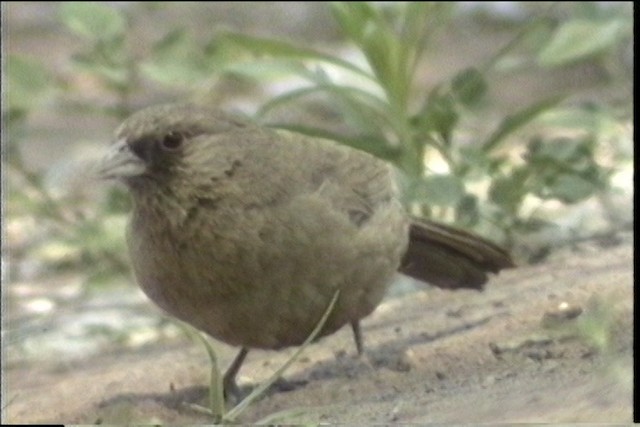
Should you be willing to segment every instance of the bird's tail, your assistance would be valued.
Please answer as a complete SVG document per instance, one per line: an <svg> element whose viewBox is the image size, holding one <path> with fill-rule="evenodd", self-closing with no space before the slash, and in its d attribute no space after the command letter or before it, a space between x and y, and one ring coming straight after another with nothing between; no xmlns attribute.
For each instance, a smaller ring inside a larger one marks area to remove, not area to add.
<svg viewBox="0 0 640 427"><path fill-rule="evenodd" d="M473 234L447 226L426 220L414 219L410 227L410 243L401 263L400 272L422 281L447 289L468 288L481 290L488 277L488 273L496 273L502 269L515 266L508 252L491 242Z"/></svg>

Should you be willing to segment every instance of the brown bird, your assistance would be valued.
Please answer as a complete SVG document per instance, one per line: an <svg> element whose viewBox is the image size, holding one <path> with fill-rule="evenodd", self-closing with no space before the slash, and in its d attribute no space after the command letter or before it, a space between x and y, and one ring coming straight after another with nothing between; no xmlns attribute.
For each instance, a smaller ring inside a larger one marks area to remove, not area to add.
<svg viewBox="0 0 640 427"><path fill-rule="evenodd" d="M396 271L444 288L482 288L488 274L514 265L509 255L502 248L474 235L426 220L411 220L401 205L390 165L366 153L326 140L259 126L216 110L191 104L172 104L148 108L134 114L117 129L115 143L101 165L102 176L122 180L133 195L134 207L126 236L135 275L144 292L162 309L217 339L242 348L224 377L225 391L236 392L235 377L249 348L273 349L302 344L324 313L337 289L340 296L319 336L329 335L348 323L353 329L358 352L362 351L359 320L371 313L381 301Z"/></svg>

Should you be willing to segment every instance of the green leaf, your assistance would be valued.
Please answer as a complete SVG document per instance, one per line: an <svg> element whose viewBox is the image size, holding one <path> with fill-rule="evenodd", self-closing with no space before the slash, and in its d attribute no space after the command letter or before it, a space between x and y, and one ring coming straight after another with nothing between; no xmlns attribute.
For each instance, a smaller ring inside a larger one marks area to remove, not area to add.
<svg viewBox="0 0 640 427"><path fill-rule="evenodd" d="M509 135L532 121L542 113L547 111L557 106L565 97L563 96L554 96L536 103L518 112L503 119L499 126L482 145L483 149L487 152L492 151Z"/></svg>
<svg viewBox="0 0 640 427"><path fill-rule="evenodd" d="M6 84L7 104L8 110L17 110L28 111L40 105L53 88L51 76L40 61L33 58L16 55L8 55L6 62Z"/></svg>
<svg viewBox="0 0 640 427"><path fill-rule="evenodd" d="M623 37L629 33L626 23L621 19L615 19L602 22L583 19L575 19L561 25L556 31L552 39L538 54L538 64L545 67L555 67L579 60L602 52L612 47Z"/></svg>
<svg viewBox="0 0 640 427"><path fill-rule="evenodd" d="M370 3L362 2L331 2L331 11L342 29L352 41L358 45L362 45L365 28L370 22L379 19L378 12Z"/></svg>
<svg viewBox="0 0 640 427"><path fill-rule="evenodd" d="M578 175L572 174L562 174L557 176L552 184L546 187L545 191L541 194L546 198L554 198L567 203L576 203L589 197L595 193L599 188L592 182Z"/></svg>
<svg viewBox="0 0 640 427"><path fill-rule="evenodd" d="M459 204L462 199L465 195L465 190L463 182L456 176L449 174L434 174L423 179L422 185L426 200L430 206L454 207Z"/></svg>
<svg viewBox="0 0 640 427"><path fill-rule="evenodd" d="M277 78L289 77L292 75L296 75L308 80L313 80L314 73L302 64L296 61L286 59L282 60L274 60L270 61L262 60L254 60L239 62L232 62L222 67L222 73L240 76L249 79L263 82Z"/></svg>
<svg viewBox="0 0 640 427"><path fill-rule="evenodd" d="M174 86L190 86L212 76L214 68L211 64L216 60L205 53L205 49L197 44L187 31L183 29L177 29L169 33L154 45L151 57L147 62L142 63L140 69L147 77L163 84Z"/></svg>
<svg viewBox="0 0 640 427"><path fill-rule="evenodd" d="M489 155L476 143L472 142L458 147L458 159L456 171L456 175L472 180L477 179L482 179L488 176L493 176L503 170L505 164L511 164L507 157L493 154Z"/></svg>
<svg viewBox="0 0 640 427"><path fill-rule="evenodd" d="M452 79L452 91L458 101L464 105L469 106L476 105L483 97L486 93L487 89L487 84L483 75L478 69L471 67L460 72Z"/></svg>
<svg viewBox="0 0 640 427"><path fill-rule="evenodd" d="M100 49L85 53L74 55L73 60L74 64L84 71L95 75L105 80L107 84L124 89L130 81L130 71L122 58L117 57L116 46L112 46L113 49L109 49L113 55L105 50L106 46L103 45Z"/></svg>
<svg viewBox="0 0 640 427"><path fill-rule="evenodd" d="M369 153L379 158L390 161L396 161L399 156L400 152L399 148L391 146L388 141L379 135L372 134L349 137L323 129L300 125L288 125L272 124L270 127L301 134L312 137L328 139Z"/></svg>
<svg viewBox="0 0 640 427"><path fill-rule="evenodd" d="M428 136L432 133L436 133L441 140L449 147L452 139L453 132L458 122L459 117L454 100L450 93L440 87L436 87L430 93L426 103L422 110L413 120L416 127L421 135Z"/></svg>
<svg viewBox="0 0 640 427"><path fill-rule="evenodd" d="M480 219L479 202L477 196L470 194L465 194L457 204L455 214L456 214L455 219L456 224L463 225L467 227L471 227L479 223Z"/></svg>
<svg viewBox="0 0 640 427"><path fill-rule="evenodd" d="M369 22L365 27L363 37L362 45L366 57L380 84L385 87L392 88L398 78L396 67L399 63L400 50L398 41L394 34L385 27L379 25L373 22Z"/></svg>
<svg viewBox="0 0 640 427"><path fill-rule="evenodd" d="M596 106L571 106L564 108L558 108L545 113L539 118L541 124L545 126L552 126L564 129L573 129L597 136L603 132L607 132L619 126L619 121L614 112L601 105Z"/></svg>
<svg viewBox="0 0 640 427"><path fill-rule="evenodd" d="M403 5L402 27L401 38L407 42L421 44L420 39L424 38L424 34L431 29L425 24L430 15L434 15L438 13L438 7L435 3L421 2L408 2Z"/></svg>
<svg viewBox="0 0 640 427"><path fill-rule="evenodd" d="M551 221L540 218L531 217L524 219L516 219L515 226L518 230L531 233L540 231L546 229L552 229L556 230L560 227L556 224Z"/></svg>
<svg viewBox="0 0 640 427"><path fill-rule="evenodd" d="M509 174L495 177L492 181L489 191L489 200L502 207L509 212L516 213L528 191L525 185L528 176L528 172L526 168L517 168Z"/></svg>
<svg viewBox="0 0 640 427"><path fill-rule="evenodd" d="M77 244L84 250L96 252L105 251L110 251L116 255L124 245L122 239L123 231L126 227L128 216L125 212L120 214L107 215L101 218L99 222L84 222L79 224L72 242Z"/></svg>
<svg viewBox="0 0 640 427"><path fill-rule="evenodd" d="M132 204L130 196L127 191L121 187L114 186L108 190L106 197L103 202L101 207L105 213L110 214L117 214L128 213L131 209L131 204Z"/></svg>
<svg viewBox="0 0 640 427"><path fill-rule="evenodd" d="M63 23L73 32L82 37L95 40L111 40L121 36L124 34L126 22L122 14L116 8L107 6L99 2L63 2L60 8L60 13Z"/></svg>
<svg viewBox="0 0 640 427"><path fill-rule="evenodd" d="M376 115L383 123L386 119L385 109L386 104L379 98L367 91L354 87L330 84L318 84L310 87L306 87L289 91L284 94L275 97L263 104L257 114L259 116L264 116L270 111L284 104L294 102L304 97L320 92L325 92L334 94L344 100L347 98L349 102L357 104L368 112Z"/></svg>
<svg viewBox="0 0 640 427"><path fill-rule="evenodd" d="M568 139L564 138L545 142L538 139L531 141L528 147L527 158L528 162L526 166L532 179L529 186L531 191L545 199L558 199L566 203L574 203L589 197L597 191L605 189L608 184L608 170L598 165L593 156L593 146L594 142L591 138L575 139Z"/></svg>
<svg viewBox="0 0 640 427"><path fill-rule="evenodd" d="M289 58L313 60L328 63L355 73L375 82L372 75L367 71L337 57L329 55L310 49L297 46L283 41L249 36L240 34L230 33L225 33L220 36L220 43L228 43L233 44L257 55L267 55L279 58Z"/></svg>
<svg viewBox="0 0 640 427"><path fill-rule="evenodd" d="M555 164L567 165L569 167L575 168L577 163L583 159L591 160L591 154L590 141L583 139L573 139L563 138L545 142L535 138L528 146L528 151L527 158L532 162L538 162L544 165Z"/></svg>

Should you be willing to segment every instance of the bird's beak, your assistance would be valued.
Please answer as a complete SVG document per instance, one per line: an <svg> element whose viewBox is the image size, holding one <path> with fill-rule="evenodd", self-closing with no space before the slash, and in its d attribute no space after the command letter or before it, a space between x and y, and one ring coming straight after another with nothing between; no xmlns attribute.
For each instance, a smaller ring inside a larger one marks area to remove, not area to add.
<svg viewBox="0 0 640 427"><path fill-rule="evenodd" d="M116 141L110 148L108 152L99 163L98 168L98 173L100 177L105 179L116 178L124 178L136 176L143 174L146 169L145 162L134 153L124 139Z"/></svg>

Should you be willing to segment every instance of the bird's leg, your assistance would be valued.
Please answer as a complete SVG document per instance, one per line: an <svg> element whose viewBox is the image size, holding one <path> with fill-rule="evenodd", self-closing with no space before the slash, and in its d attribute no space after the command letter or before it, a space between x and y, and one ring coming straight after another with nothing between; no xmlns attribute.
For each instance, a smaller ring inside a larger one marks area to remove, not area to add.
<svg viewBox="0 0 640 427"><path fill-rule="evenodd" d="M241 397L240 390L236 382L236 376L242 365L249 351L247 347L242 347L226 371L223 378L223 388L226 398L232 397L236 399L236 401L240 401Z"/></svg>
<svg viewBox="0 0 640 427"><path fill-rule="evenodd" d="M361 331L359 321L356 320L351 322L351 326L353 331L354 336L354 340L356 345L358 356L361 356L363 353L363 340Z"/></svg>

